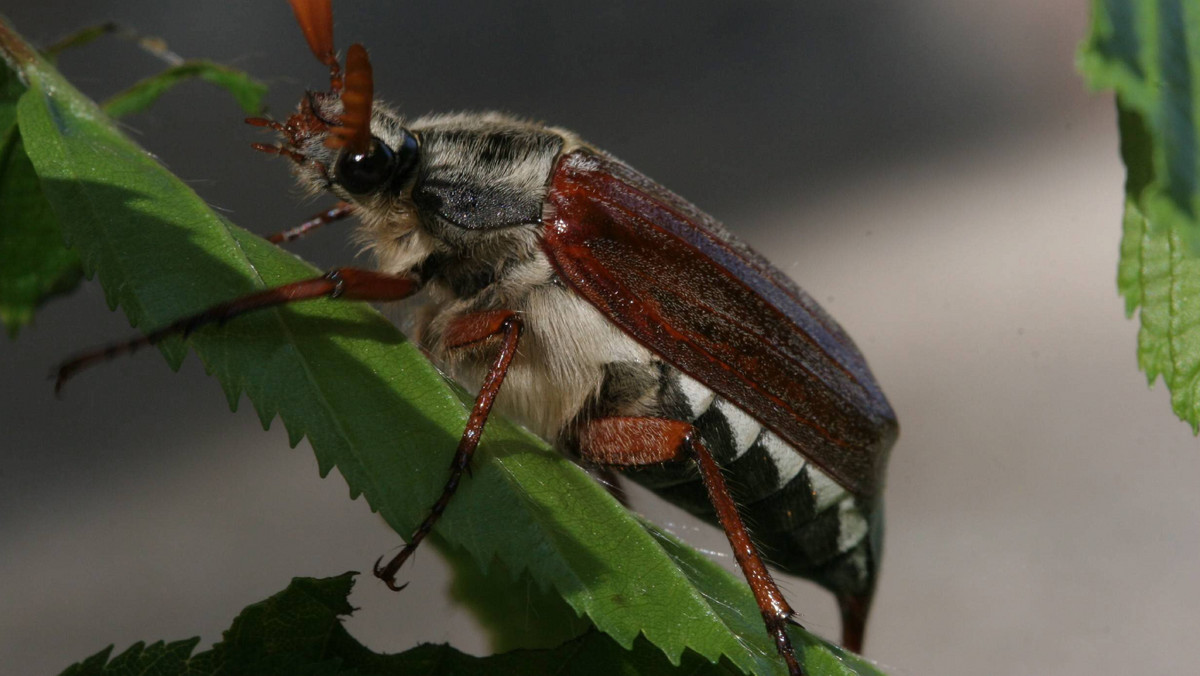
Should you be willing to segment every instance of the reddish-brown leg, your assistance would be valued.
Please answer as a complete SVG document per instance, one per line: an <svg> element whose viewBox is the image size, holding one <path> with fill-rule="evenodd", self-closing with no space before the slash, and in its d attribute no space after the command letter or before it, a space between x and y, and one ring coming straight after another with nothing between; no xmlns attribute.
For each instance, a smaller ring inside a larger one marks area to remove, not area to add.
<svg viewBox="0 0 1200 676"><path fill-rule="evenodd" d="M583 459L604 464L622 466L637 466L690 458L695 462L721 525L732 547L735 558L754 594L769 634L774 638L778 652L784 659L792 676L802 676L802 671L786 629L793 612L763 562L746 529L717 464L691 425L680 421L652 418L614 417L597 419L588 423L580 434L580 454Z"/></svg>
<svg viewBox="0 0 1200 676"><path fill-rule="evenodd" d="M409 296L419 289L419 282L412 278L353 268L337 268L320 277L300 281L250 294L211 307L201 312L178 320L164 327L133 339L84 353L66 361L57 368L55 390L59 392L67 380L83 369L123 354L131 353L144 346L155 344L170 336L177 335L186 336L205 325L221 324L247 312L317 298L339 298L352 300L381 301L399 300Z"/></svg>
<svg viewBox="0 0 1200 676"><path fill-rule="evenodd" d="M296 240L327 224L346 218L354 213L355 207L348 202L340 201L334 207L315 215L298 225L283 231L271 234L266 237L269 242L277 244Z"/></svg>
<svg viewBox="0 0 1200 676"><path fill-rule="evenodd" d="M445 484L442 493L402 550L385 565L381 565L383 556L375 563L374 574L397 592L408 584L396 585L395 574L429 533L443 513L457 489L463 473L469 471L469 466L482 434L493 404L516 352L523 326L520 316L511 311L499 310L463 316L451 323L445 334L446 347L450 349L462 349L495 339L500 341L499 352L490 367L478 394L450 467L450 475Z"/></svg>

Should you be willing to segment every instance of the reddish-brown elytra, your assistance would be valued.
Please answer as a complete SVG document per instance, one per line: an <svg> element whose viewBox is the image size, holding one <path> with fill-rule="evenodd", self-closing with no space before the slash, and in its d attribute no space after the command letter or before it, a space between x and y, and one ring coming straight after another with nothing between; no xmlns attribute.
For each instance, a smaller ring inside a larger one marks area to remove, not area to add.
<svg viewBox="0 0 1200 676"><path fill-rule="evenodd" d="M304 188L330 191L341 200L337 206L271 240L286 241L353 213L378 265L376 271L347 268L224 303L134 340L81 356L61 366L58 384L91 363L260 308L322 297L388 302L424 293L415 337L453 376L479 392L441 496L399 554L374 572L396 590L396 572L434 526L458 487L494 405L583 462L618 468L663 496L723 528L789 672L803 673L786 629L794 614L762 561L760 548L783 570L815 580L837 595L843 618L843 645L860 651L882 549L882 491L886 461L898 431L895 416L855 345L837 323L789 279L703 211L568 131L494 113L435 115L408 120L374 98L371 64L362 45L350 46L343 71L334 52L329 0L290 0L312 52L330 69L330 91L308 93L288 121L248 120L279 133L280 143L255 148L290 158ZM756 523L752 540L742 519Z"/></svg>

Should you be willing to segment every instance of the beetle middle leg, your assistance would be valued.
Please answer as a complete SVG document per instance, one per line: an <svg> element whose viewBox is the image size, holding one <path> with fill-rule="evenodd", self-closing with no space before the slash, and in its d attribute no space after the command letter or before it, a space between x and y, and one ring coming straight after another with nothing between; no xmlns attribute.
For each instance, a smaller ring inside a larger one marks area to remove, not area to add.
<svg viewBox="0 0 1200 676"><path fill-rule="evenodd" d="M487 372L450 466L450 475L445 484L442 493L402 550L385 565L381 565L383 556L376 562L373 573L395 591L403 589L408 584L396 585L395 574L433 528L456 491L464 471L469 472L469 466L480 439L494 402L516 352L523 326L521 317L513 311L500 310L475 313L459 317L450 323L445 335L446 347L451 350L471 347L487 341L499 339L501 343L499 351Z"/></svg>
<svg viewBox="0 0 1200 676"><path fill-rule="evenodd" d="M266 236L267 241L278 244L297 240L324 226L355 214L356 206L344 201L339 201L334 207L318 213L296 226Z"/></svg>
<svg viewBox="0 0 1200 676"><path fill-rule="evenodd" d="M754 594L768 631L793 676L803 675L787 630L794 614L751 540L717 463L690 423L660 418L611 417L592 420L585 425L579 435L579 453L583 459L600 464L631 467L688 459L695 462L721 525L732 547L735 558Z"/></svg>

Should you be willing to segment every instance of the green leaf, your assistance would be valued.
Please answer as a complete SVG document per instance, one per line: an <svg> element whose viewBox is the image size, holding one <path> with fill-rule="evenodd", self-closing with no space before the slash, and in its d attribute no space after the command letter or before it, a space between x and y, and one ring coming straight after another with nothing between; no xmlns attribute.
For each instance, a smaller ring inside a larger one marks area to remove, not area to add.
<svg viewBox="0 0 1200 676"><path fill-rule="evenodd" d="M1080 66L1092 88L1113 88L1117 94L1122 157L1128 169L1118 284L1129 315L1139 310L1138 361L1152 384L1160 375L1170 390L1173 411L1200 432L1200 219L1200 155L1196 141L1200 93L1195 85L1200 68L1200 6L1181 0L1093 0L1091 30L1080 52Z"/></svg>
<svg viewBox="0 0 1200 676"><path fill-rule="evenodd" d="M443 547L443 553L454 573L450 593L455 602L468 607L490 635L490 647L495 652L504 652L518 648L542 648L555 646L583 634L593 625L579 616L556 593L540 586L526 574L514 575L500 560L494 560L487 571L481 571L469 553L460 548Z"/></svg>
<svg viewBox="0 0 1200 676"><path fill-rule="evenodd" d="M0 319L11 337L32 321L36 309L51 297L72 291L82 281L83 271L77 253L64 245L57 220L42 191L33 167L28 158L16 122L16 102L25 89L10 70L0 68L0 196L0 297ZM228 90L248 114L260 111L267 87L240 71L206 61L190 61L140 82L109 100L103 107L110 116L122 116L147 109L170 88L186 79L201 78ZM117 29L112 23L83 29L46 51L53 53L84 44Z"/></svg>
<svg viewBox="0 0 1200 676"><path fill-rule="evenodd" d="M168 50L164 41L158 38L145 36L111 22L84 28L60 40L42 51L48 58L53 59L63 52L86 45L103 36L114 34L121 39L134 41L144 50L169 64L169 68L161 73L141 81L103 103L102 107L110 116L119 117L146 110L170 89L186 80L198 78L227 90L247 114L261 113L267 88L265 84L252 78L245 72L206 60L184 60Z"/></svg>
<svg viewBox="0 0 1200 676"><path fill-rule="evenodd" d="M473 468L434 532L438 538L466 550L484 571L495 560L560 596L625 649L638 645L641 635L677 664L689 648L711 662L726 656L738 670L760 674L784 672L748 587L699 554L634 518L581 470L528 433L501 419L490 421ZM175 368L190 346L221 383L233 406L245 392L266 426L278 415L294 444L308 437L323 475L336 467L346 480L352 497L362 494L398 533L411 534L440 493L467 413L458 394L402 335L374 309L362 303L324 300L262 311L160 346ZM317 274L314 268L214 214L199 197L122 134L98 108L74 89L0 22L0 48L22 72L30 87L18 103L18 121L31 159L69 244L78 249L85 269L99 277L110 305L123 308L134 327L156 327L229 298ZM813 674L877 673L866 664L797 630L793 636Z"/></svg>
<svg viewBox="0 0 1200 676"><path fill-rule="evenodd" d="M726 663L712 664L692 652L686 654L680 666L674 668L660 652L643 639L636 640L633 650L627 650L605 635L594 630L549 649L519 650L484 658L464 654L449 646L426 644L396 655L375 654L354 640L344 629L339 618L353 612L345 600L353 583L353 572L324 579L295 578L286 590L243 610L211 651L192 654L200 639L150 644L138 643L110 660L111 647L65 670L61 676L137 676L142 674L203 676L221 674L253 674L257 676L338 675L376 676L419 674L430 676L472 675L519 676L542 673L582 676L624 674L686 674L692 676L732 676L738 673Z"/></svg>
<svg viewBox="0 0 1200 676"><path fill-rule="evenodd" d="M10 70L0 67L0 197L0 319L11 337L32 320L36 308L52 296L73 289L81 279L83 272L77 255L64 246L56 218L44 196L16 124L16 102L25 89Z"/></svg>
<svg viewBox="0 0 1200 676"><path fill-rule="evenodd" d="M189 60L180 65L174 66L159 74L141 81L111 98L103 104L104 111L111 116L118 117L142 111L148 108L169 89L186 80L198 78L225 89L234 96L241 108L248 114L260 113L267 89L266 85L252 78L244 72L206 60Z"/></svg>

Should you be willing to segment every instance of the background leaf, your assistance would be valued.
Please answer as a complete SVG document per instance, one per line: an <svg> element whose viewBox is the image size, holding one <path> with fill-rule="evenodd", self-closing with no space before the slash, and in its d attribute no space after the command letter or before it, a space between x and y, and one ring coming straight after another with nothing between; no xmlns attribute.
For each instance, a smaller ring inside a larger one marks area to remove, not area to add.
<svg viewBox="0 0 1200 676"><path fill-rule="evenodd" d="M174 66L159 74L137 83L128 89L108 99L103 105L104 111L111 116L118 117L145 110L170 89L183 81L198 78L227 90L247 114L260 113L267 89L266 85L252 78L245 72L205 60L189 60L180 65Z"/></svg>
<svg viewBox="0 0 1200 676"><path fill-rule="evenodd" d="M353 582L353 572L336 577L324 579L295 578L284 591L244 609L224 634L224 640L208 651L192 654L200 639L151 644L137 643L110 660L111 647L65 670L61 676L134 676L151 672L160 676L184 675L253 674L257 676L326 675L384 676L394 674L520 676L539 673L585 676L609 676L613 674L687 674L691 676L729 676L738 673L726 663L714 665L689 651L678 666L672 666L660 652L642 638L628 651L602 633L592 631L550 649L519 650L491 657L473 657L446 645L421 645L398 655L375 654L354 640L343 628L340 618L353 612L346 600Z"/></svg>
<svg viewBox="0 0 1200 676"><path fill-rule="evenodd" d="M41 50L42 54L52 61L61 53L84 46L104 36L121 32L120 26L113 22L106 22L84 27L58 40Z"/></svg>
<svg viewBox="0 0 1200 676"><path fill-rule="evenodd" d="M581 635L592 627L591 623L580 617L553 591L540 586L526 574L514 575L500 560L494 560L486 572L482 571L468 552L458 547L442 547L442 553L453 570L450 595L458 603L470 608L489 636L491 651L504 652L518 648L534 648L553 647Z"/></svg>
<svg viewBox="0 0 1200 676"><path fill-rule="evenodd" d="M1122 156L1127 168L1126 197L1118 281L1129 315L1140 309L1138 361L1151 383L1160 375L1171 391L1172 409L1200 432L1200 258L1200 220L1200 189L1196 131L1200 97L1196 85L1200 61L1200 6L1181 0L1093 0L1091 31L1081 50L1080 65L1092 88L1114 88L1118 98Z"/></svg>
<svg viewBox="0 0 1200 676"><path fill-rule="evenodd" d="M495 558L560 594L568 604L627 649L643 635L676 663L689 647L710 661L726 655L739 670L776 674L783 670L747 587L701 555L634 519L578 468L517 427L497 419L490 423L473 474L439 524L437 535L467 550L485 571ZM460 397L390 323L365 304L322 301L257 313L217 330L202 330L187 341L222 384L232 406L246 393L265 426L279 415L293 444L308 436L323 475L337 466L355 496L362 494L398 533L411 533L441 489L451 453L466 418ZM18 102L18 121L31 158L69 244L79 249L85 269L99 277L110 305L122 308L136 327L153 327L246 292L317 274L313 268L211 212L198 196L122 135L96 106L76 92L1 23L0 46L27 78L29 89ZM797 631L795 638L812 673L875 673L867 664ZM184 358L185 346L177 340L161 346L173 367Z"/></svg>

